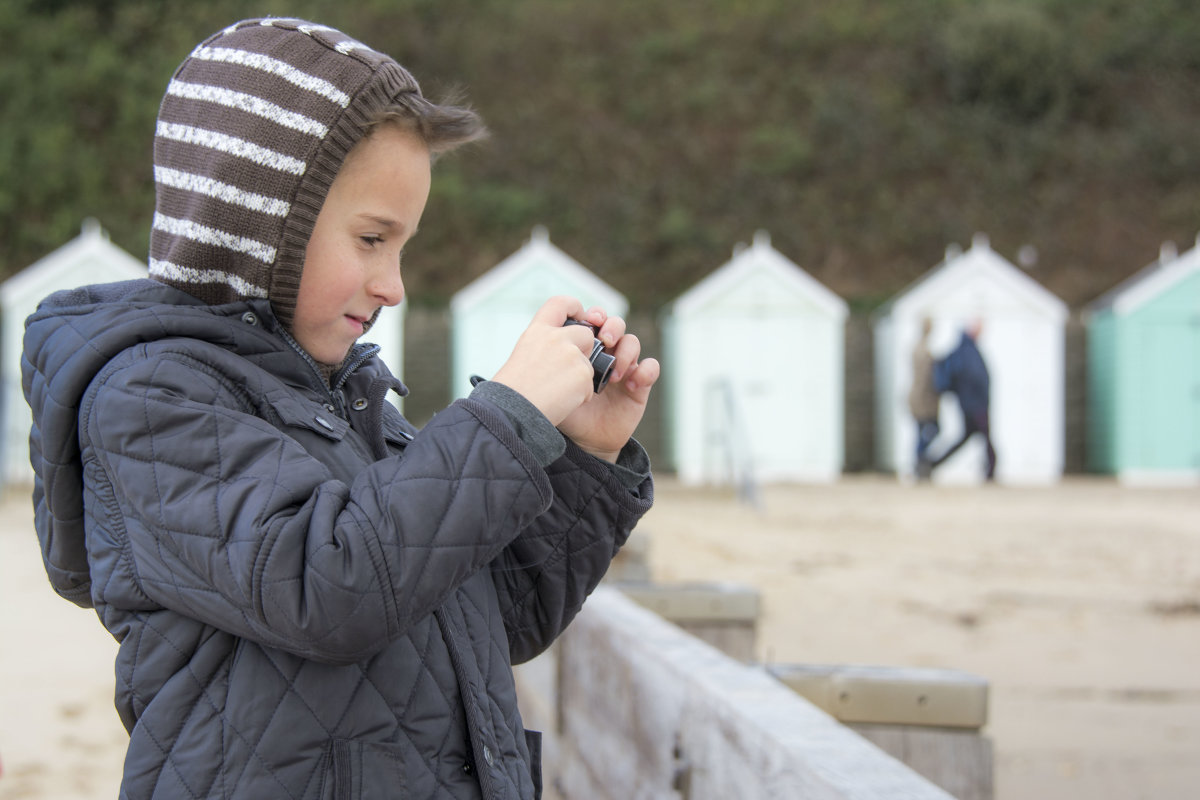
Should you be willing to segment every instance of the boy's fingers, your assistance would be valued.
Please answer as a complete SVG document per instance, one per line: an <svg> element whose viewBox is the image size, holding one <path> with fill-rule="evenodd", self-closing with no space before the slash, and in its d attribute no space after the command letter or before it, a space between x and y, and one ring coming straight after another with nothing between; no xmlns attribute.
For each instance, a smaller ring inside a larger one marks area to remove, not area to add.
<svg viewBox="0 0 1200 800"><path fill-rule="evenodd" d="M661 373L660 363L654 358L647 358L633 366L624 380L624 384L629 392L643 394L648 393L650 389L657 381Z"/></svg>
<svg viewBox="0 0 1200 800"><path fill-rule="evenodd" d="M611 348L615 345L619 345L621 338L626 335L627 326L625 320L620 317L608 317L601 326L597 336L606 347Z"/></svg>
<svg viewBox="0 0 1200 800"><path fill-rule="evenodd" d="M583 314L582 319L596 327L602 327L608 319L607 313L600 306L593 306Z"/></svg>
<svg viewBox="0 0 1200 800"><path fill-rule="evenodd" d="M631 366L635 365L641 352L640 341L635 334L624 334L620 338L614 351L615 362L613 368L613 375L619 380L628 372Z"/></svg>

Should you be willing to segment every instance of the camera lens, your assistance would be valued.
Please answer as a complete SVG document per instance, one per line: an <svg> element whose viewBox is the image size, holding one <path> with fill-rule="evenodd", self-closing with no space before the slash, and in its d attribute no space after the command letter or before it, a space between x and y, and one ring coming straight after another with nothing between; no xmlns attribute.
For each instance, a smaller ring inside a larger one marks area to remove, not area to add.
<svg viewBox="0 0 1200 800"><path fill-rule="evenodd" d="M574 319L567 319L563 326L576 325L587 327L591 329L594 337L592 350L588 360L593 365L593 386L595 394L601 392L608 383L615 360L613 355L604 352L604 345L595 336L598 332L597 328L583 321Z"/></svg>
<svg viewBox="0 0 1200 800"><path fill-rule="evenodd" d="M610 377L615 361L615 357L605 352L602 344L598 339L594 339L593 349L589 360L592 364L594 373L593 380L594 392L599 394L605 387Z"/></svg>

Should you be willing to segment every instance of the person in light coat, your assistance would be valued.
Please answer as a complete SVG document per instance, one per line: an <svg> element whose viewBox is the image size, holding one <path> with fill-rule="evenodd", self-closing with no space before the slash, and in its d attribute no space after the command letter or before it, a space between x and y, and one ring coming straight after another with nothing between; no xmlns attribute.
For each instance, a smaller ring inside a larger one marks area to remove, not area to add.
<svg viewBox="0 0 1200 800"><path fill-rule="evenodd" d="M932 319L926 318L922 320L920 337L912 352L912 381L908 398L909 410L916 424L915 474L919 480L929 480L932 468L932 462L928 455L928 449L939 433L939 408L940 394L934 384L934 369L935 361L929 349L929 337L932 330Z"/></svg>

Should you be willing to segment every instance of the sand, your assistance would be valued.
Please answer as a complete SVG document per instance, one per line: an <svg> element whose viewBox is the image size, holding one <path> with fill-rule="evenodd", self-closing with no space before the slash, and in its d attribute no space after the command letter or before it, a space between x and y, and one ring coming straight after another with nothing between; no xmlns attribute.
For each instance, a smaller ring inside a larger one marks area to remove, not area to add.
<svg viewBox="0 0 1200 800"><path fill-rule="evenodd" d="M763 605L758 644L759 659L767 662L952 667L983 676L990 684L990 717L985 732L994 742L996 800L1137 800L1182 800L1200 795L1200 489L1125 489L1108 480L1069 480L1053 488L906 486L882 477L848 477L832 487L767 488L759 512L731 496L660 483L658 501L641 526L656 581L724 580L759 588Z"/></svg>
<svg viewBox="0 0 1200 800"><path fill-rule="evenodd" d="M1200 781L1200 489L1128 489L1104 479L1070 479L1053 488L904 486L889 478L849 476L833 486L764 488L761 509L740 503L730 491L687 489L668 479L660 480L657 504L634 535L644 537L657 581L727 580L759 588L763 605L758 647L760 660L769 662L953 667L984 676L992 688L988 734L996 751L996 800L1179 800L1196 797ZM54 596L40 566L26 494L9 494L0 510L0 800L109 800L116 797L125 738L112 707L112 660L116 647L92 614Z"/></svg>
<svg viewBox="0 0 1200 800"><path fill-rule="evenodd" d="M0 766L0 800L116 800L124 752L128 739L113 707L114 660L117 646L93 613L58 597L50 587L41 562L28 493L10 491L0 501Z"/></svg>

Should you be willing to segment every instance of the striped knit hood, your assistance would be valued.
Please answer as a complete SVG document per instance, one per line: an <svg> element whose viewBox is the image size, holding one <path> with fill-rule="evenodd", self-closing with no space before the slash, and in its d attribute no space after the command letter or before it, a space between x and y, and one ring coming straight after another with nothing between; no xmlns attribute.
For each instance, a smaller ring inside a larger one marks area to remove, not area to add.
<svg viewBox="0 0 1200 800"><path fill-rule="evenodd" d="M329 27L292 19L257 19L236 23L200 44L176 71L165 94L158 116L154 152L157 198L150 245L150 277L179 288L211 305L251 298L268 298L279 320L290 330L308 241L330 185L351 148L362 138L373 114L406 92L420 93L416 80L395 61Z"/></svg>

